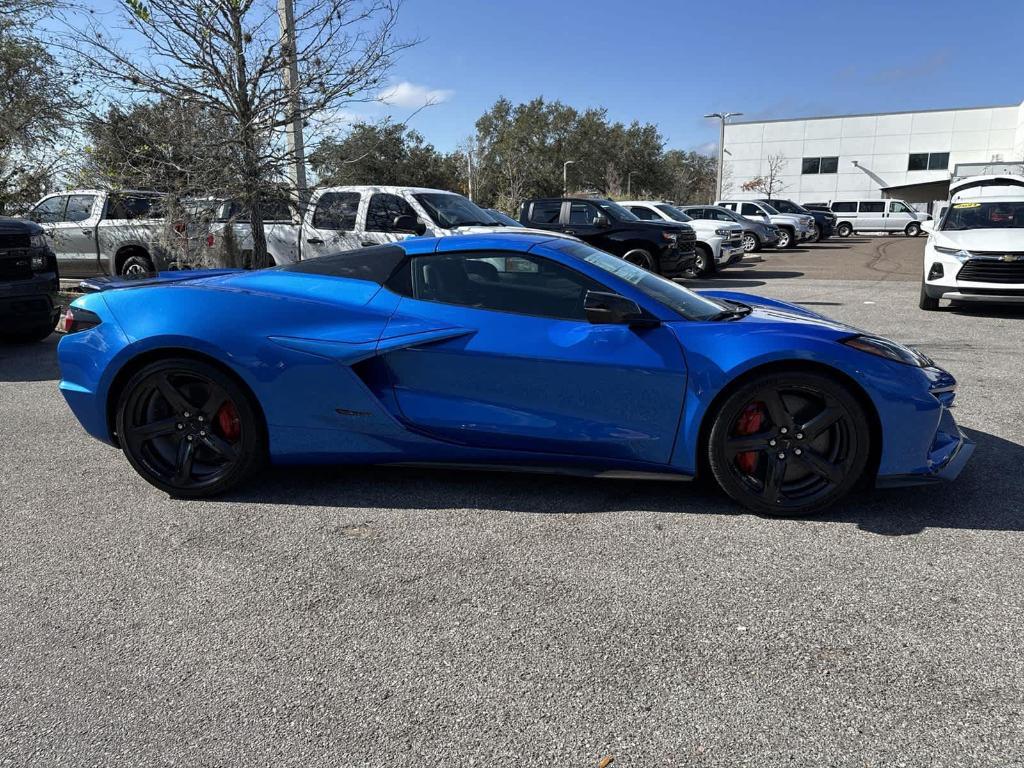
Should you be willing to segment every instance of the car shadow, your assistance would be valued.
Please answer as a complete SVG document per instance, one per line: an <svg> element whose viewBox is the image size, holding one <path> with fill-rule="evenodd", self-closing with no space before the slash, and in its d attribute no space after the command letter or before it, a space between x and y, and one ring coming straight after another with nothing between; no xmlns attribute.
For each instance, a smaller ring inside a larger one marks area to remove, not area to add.
<svg viewBox="0 0 1024 768"><path fill-rule="evenodd" d="M948 306L945 311L962 316L972 316L986 318L1019 318L1024 317L1024 305L1016 304L998 304L994 303L974 304L965 303Z"/></svg>
<svg viewBox="0 0 1024 768"><path fill-rule="evenodd" d="M488 510L532 514L592 514L641 510L669 514L743 514L742 510L718 490L705 483L605 480L565 476L457 470L371 467L272 468L241 490L212 501L372 509L410 509L436 511L455 509ZM978 448L960 477L955 482L886 490L861 490L828 511L799 521L853 524L864 531L886 536L912 535L930 528L1024 531L1024 475L1018 470L1024 463L1024 446L986 433L966 430Z"/></svg>
<svg viewBox="0 0 1024 768"><path fill-rule="evenodd" d="M11 382L23 382L56 380L60 378L56 350L61 335L54 333L42 341L31 343L0 343L0 381Z"/></svg>

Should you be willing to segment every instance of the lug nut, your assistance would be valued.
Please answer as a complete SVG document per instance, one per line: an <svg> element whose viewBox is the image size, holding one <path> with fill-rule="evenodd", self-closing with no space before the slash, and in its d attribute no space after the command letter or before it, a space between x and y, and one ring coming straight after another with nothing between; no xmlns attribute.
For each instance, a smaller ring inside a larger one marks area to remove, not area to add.
<svg viewBox="0 0 1024 768"><path fill-rule="evenodd" d="M799 455L798 456L802 454L802 450L800 448L796 448L794 451L795 455Z"/></svg>
<svg viewBox="0 0 1024 768"><path fill-rule="evenodd" d="M193 441L193 437L192 435L188 435L187 437L187 441Z"/></svg>
<svg viewBox="0 0 1024 768"><path fill-rule="evenodd" d="M772 439L769 441L769 445L774 447L777 443L778 442L774 439Z"/></svg>
<svg viewBox="0 0 1024 768"><path fill-rule="evenodd" d="M200 422L202 422L204 421L204 417L201 415L196 419Z"/></svg>
<svg viewBox="0 0 1024 768"><path fill-rule="evenodd" d="M783 426L780 430L781 434L787 434L788 432L788 428L784 427Z"/></svg>
<svg viewBox="0 0 1024 768"><path fill-rule="evenodd" d="M803 439L803 434L801 433L797 433L796 438L796 439L801 440Z"/></svg>
<svg viewBox="0 0 1024 768"><path fill-rule="evenodd" d="M176 427L178 430L182 430L184 427L185 426L181 423L178 423L177 422Z"/></svg>
<svg viewBox="0 0 1024 768"><path fill-rule="evenodd" d="M185 411L183 415L185 418L189 418L190 417L190 413L191 412Z"/></svg>
<svg viewBox="0 0 1024 768"><path fill-rule="evenodd" d="M202 430L199 432L200 436L206 436L206 431L204 430Z"/></svg>
<svg viewBox="0 0 1024 768"><path fill-rule="evenodd" d="M780 459L784 459L786 458L786 454L782 452L778 453L778 458Z"/></svg>

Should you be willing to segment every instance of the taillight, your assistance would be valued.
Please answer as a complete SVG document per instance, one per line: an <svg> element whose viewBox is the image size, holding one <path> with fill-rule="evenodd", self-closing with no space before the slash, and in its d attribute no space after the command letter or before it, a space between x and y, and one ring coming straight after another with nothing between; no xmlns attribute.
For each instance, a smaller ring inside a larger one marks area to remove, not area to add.
<svg viewBox="0 0 1024 768"><path fill-rule="evenodd" d="M94 313L80 308L76 308L68 307L61 319L60 326L60 330L68 334L86 330L99 325L102 321L100 317Z"/></svg>

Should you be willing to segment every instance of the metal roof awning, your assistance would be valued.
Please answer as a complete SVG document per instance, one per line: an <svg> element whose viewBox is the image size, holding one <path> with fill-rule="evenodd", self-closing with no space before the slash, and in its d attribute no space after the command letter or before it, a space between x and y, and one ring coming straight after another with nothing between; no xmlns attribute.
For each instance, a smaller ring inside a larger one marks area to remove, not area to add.
<svg viewBox="0 0 1024 768"><path fill-rule="evenodd" d="M883 195L887 197L903 199L907 202L928 203L938 200L948 200L950 181L949 177L936 180L911 184L896 185L880 188Z"/></svg>

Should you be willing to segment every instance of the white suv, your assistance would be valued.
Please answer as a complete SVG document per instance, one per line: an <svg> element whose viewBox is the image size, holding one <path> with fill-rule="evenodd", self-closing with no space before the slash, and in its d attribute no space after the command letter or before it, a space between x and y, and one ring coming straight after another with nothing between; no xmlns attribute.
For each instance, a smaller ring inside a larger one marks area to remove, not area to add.
<svg viewBox="0 0 1024 768"><path fill-rule="evenodd" d="M743 227L735 223L694 219L672 205L662 201L622 201L618 203L643 220L682 222L687 223L695 231L697 239L697 258L694 268L698 276L704 276L735 263L741 259L745 253L743 245Z"/></svg>
<svg viewBox="0 0 1024 768"><path fill-rule="evenodd" d="M924 222L923 229L930 234L925 246L923 272L919 305L922 310L936 311L942 298L958 302L1024 303L1024 176L1016 175L972 176L950 185L950 202L939 222Z"/></svg>
<svg viewBox="0 0 1024 768"><path fill-rule="evenodd" d="M745 217L770 223L777 227L780 231L780 238L777 245L779 249L795 247L799 242L813 238L816 228L814 219L811 215L795 214L783 214L767 203L751 201L720 200L715 205L727 208L736 212Z"/></svg>

